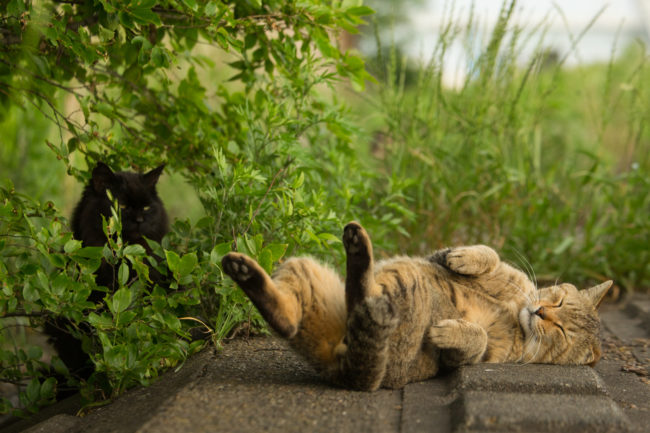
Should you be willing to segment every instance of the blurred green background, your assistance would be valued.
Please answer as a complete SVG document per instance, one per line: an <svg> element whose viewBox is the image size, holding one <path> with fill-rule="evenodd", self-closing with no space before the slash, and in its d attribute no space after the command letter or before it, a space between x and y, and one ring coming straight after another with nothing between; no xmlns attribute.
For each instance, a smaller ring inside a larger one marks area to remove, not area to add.
<svg viewBox="0 0 650 433"><path fill-rule="evenodd" d="M649 290L648 172L650 148L647 124L649 109L647 51L642 39L616 37L599 51L607 60L574 57L599 20L607 20L607 11L598 11L584 27L555 31L547 17L521 28L516 18L527 15L532 3L520 2L512 9L498 1L500 15L491 10L492 22L481 15L479 8L457 6L459 2L395 2L375 0L366 3L379 12L358 35L343 35L338 39L345 49L362 49L376 82L360 93L343 83L338 84L349 118L357 132L352 149L363 168L381 179L364 200L369 214L377 202L398 208L400 230L381 234L391 239L378 239L380 256L402 253L423 254L446 245L484 242L498 248L511 261L546 281L567 280L579 283L612 278L625 290ZM70 215L82 188L45 144L62 141L57 125L33 107L12 105L2 114L0 160L3 176L12 180L17 190L41 201L52 200L64 215ZM183 175L171 169L161 179L160 192L172 218L196 220L206 214L197 195ZM207 86L229 76L232 56L212 47L199 47L214 63L224 67L199 69L199 80ZM414 16L431 9L437 10L435 32L424 36L410 28ZM549 28L565 38L569 48L563 51L548 42ZM79 110L73 97L63 95L58 102L64 113ZM85 170L85 160L72 153L72 164ZM417 35L429 38L429 46L418 48ZM381 215L355 214L356 220L370 220ZM419 49L428 53L420 58L406 53ZM460 68L458 46L466 62ZM450 71L462 72L451 79Z"/></svg>

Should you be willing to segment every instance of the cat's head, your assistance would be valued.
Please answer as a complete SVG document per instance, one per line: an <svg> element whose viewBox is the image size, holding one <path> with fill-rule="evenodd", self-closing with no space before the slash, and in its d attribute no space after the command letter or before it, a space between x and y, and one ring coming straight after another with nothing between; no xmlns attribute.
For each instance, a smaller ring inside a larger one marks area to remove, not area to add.
<svg viewBox="0 0 650 433"><path fill-rule="evenodd" d="M596 311L613 282L608 281L589 289L581 290L570 284L557 285L539 290L538 299L522 309L519 315L519 321L525 335L524 362L530 362L565 364L593 365L600 359L601 349L599 336L600 322Z"/></svg>
<svg viewBox="0 0 650 433"><path fill-rule="evenodd" d="M139 173L128 171L114 172L104 163L98 162L92 173L91 186L97 195L108 198L105 193L108 189L117 201L121 211L122 221L122 235L124 240L129 243L143 243L143 236L159 242L168 230L168 218L162 202L158 196L156 189L157 182L163 170L164 164L146 173Z"/></svg>

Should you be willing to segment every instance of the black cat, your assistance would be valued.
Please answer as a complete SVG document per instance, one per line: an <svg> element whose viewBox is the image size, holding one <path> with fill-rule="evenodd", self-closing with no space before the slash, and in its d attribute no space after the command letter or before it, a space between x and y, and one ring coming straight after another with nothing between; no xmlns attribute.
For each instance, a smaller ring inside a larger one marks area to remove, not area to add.
<svg viewBox="0 0 650 433"><path fill-rule="evenodd" d="M168 217L163 204L156 191L156 185L164 167L162 165L146 173L137 173L128 171L114 172L104 163L98 162L92 173L92 178L85 188L72 216L72 227L74 237L82 242L83 246L103 246L107 240L102 227L102 215L107 221L111 215L111 201L107 194L107 189L117 201L121 211L122 229L122 240L127 244L140 244L150 253L150 249L144 237L160 242L169 229ZM93 371L88 355L84 352L80 341L72 336L66 329L70 322L61 318L52 318L45 323L44 330L61 359L73 375L87 379ZM96 273L96 283L112 292L118 288L116 277L117 269L103 261ZM164 286L164 278L154 268L150 268L150 277L154 282ZM95 303L101 302L105 294L100 291L93 291L88 299Z"/></svg>
<svg viewBox="0 0 650 433"><path fill-rule="evenodd" d="M159 242L169 230L168 218L163 204L156 191L156 185L164 167L162 165L144 174L126 171L114 173L105 163L98 162L92 173L92 177L74 211L72 218L72 226L74 237L82 242L84 246L102 246L107 242L102 226L102 215L107 221L111 215L111 203L106 192L108 189L118 202L122 218L122 240L127 244L140 244L151 253L144 237ZM113 291L117 288L115 276L116 269L104 262L97 272L96 283ZM93 303L101 300L102 292L95 292L89 298ZM156 282L161 276L152 269L153 273L150 277Z"/></svg>

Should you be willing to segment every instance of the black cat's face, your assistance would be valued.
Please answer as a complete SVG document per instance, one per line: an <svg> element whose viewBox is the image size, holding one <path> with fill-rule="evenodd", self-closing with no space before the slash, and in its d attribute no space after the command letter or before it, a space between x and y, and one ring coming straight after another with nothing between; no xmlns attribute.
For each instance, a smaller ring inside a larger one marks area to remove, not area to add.
<svg viewBox="0 0 650 433"><path fill-rule="evenodd" d="M102 194L108 189L117 201L122 215L122 236L124 241L128 243L144 243L143 236L159 242L168 230L168 220L163 204L156 192L156 185L164 165L146 173L124 172L113 173L106 165L99 163L93 171L92 184L97 193Z"/></svg>

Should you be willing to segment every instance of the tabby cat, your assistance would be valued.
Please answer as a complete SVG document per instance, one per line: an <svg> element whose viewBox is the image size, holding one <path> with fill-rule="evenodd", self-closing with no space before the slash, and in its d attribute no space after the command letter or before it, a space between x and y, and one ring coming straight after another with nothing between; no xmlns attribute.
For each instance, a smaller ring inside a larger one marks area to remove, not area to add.
<svg viewBox="0 0 650 433"><path fill-rule="evenodd" d="M164 167L160 166L146 173L137 173L128 171L114 172L104 163L98 162L93 170L91 179L84 189L82 196L73 213L72 220L73 236L82 242L83 246L103 246L107 240L102 227L102 216L107 220L111 215L111 201L107 194L107 189L117 201L121 210L122 224L122 240L128 244L140 244L151 253L144 237L160 242L168 230L168 218L163 204L156 191L156 185ZM70 334L67 329L69 322L61 318L54 318L47 321L44 326L44 331L59 356L73 374L86 379L92 372L92 366L88 355L83 351L81 342ZM103 261L96 273L96 283L112 292L117 289L116 275L117 269ZM99 291L93 291L87 300L96 303L101 302L106 293ZM163 276L151 267L149 273L151 279L158 284L163 285Z"/></svg>
<svg viewBox="0 0 650 433"><path fill-rule="evenodd" d="M274 330L287 339L292 347L309 361L329 380L347 388L373 391L379 387L400 388L410 382L431 378L444 366L450 367L481 362L512 362L568 364L595 364L600 357L599 324L596 309L611 285L610 281L581 292L568 283L538 290L525 274L502 262L496 252L487 246L480 245L440 250L427 257L398 257L374 263L371 242L363 226L353 222L344 227L343 242L347 256L346 275L344 283L334 271L310 258L290 258L270 277L255 261L243 254L231 252L222 259L223 270L242 288Z"/></svg>

